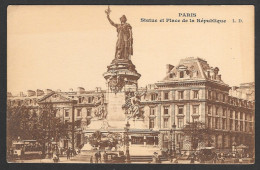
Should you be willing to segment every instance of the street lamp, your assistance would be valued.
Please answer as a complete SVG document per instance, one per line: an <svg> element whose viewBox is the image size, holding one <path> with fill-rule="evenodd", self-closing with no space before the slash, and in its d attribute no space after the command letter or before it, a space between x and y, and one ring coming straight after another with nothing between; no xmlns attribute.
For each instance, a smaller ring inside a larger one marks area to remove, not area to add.
<svg viewBox="0 0 260 170"><path fill-rule="evenodd" d="M172 125L171 134L174 134L172 136L174 137L170 139L172 139L172 145L171 150L173 147L173 150L171 152L171 157L173 153L174 157L176 152L175 147L175 135L176 127L175 123Z"/></svg>
<svg viewBox="0 0 260 170"><path fill-rule="evenodd" d="M126 134L126 163L130 163L130 159L129 146L129 136L128 135L130 127L129 121L128 120L125 128Z"/></svg>

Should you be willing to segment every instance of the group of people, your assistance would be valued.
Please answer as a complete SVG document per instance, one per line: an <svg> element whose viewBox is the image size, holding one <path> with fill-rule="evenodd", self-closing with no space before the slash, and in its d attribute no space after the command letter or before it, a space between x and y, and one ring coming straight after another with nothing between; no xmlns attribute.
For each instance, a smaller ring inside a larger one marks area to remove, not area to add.
<svg viewBox="0 0 260 170"><path fill-rule="evenodd" d="M70 158L80 153L80 149L74 149L73 151L73 149L69 147L70 148L65 149L67 148L59 148L54 151L52 157L54 162L58 162L59 160L60 155L65 155L67 156L67 160L72 159Z"/></svg>
<svg viewBox="0 0 260 170"><path fill-rule="evenodd" d="M161 163L160 157L159 156L157 152L154 152L153 156L152 163Z"/></svg>
<svg viewBox="0 0 260 170"><path fill-rule="evenodd" d="M80 149L74 149L73 151L73 149L69 147L66 151L67 158L67 160L72 158L70 157L72 157L80 153Z"/></svg>
<svg viewBox="0 0 260 170"><path fill-rule="evenodd" d="M101 157L101 153L102 152L98 151L94 154L95 163L102 163ZM105 162L107 159L107 157L106 150L103 155L104 159ZM91 156L90 159L90 163L93 163L93 156Z"/></svg>

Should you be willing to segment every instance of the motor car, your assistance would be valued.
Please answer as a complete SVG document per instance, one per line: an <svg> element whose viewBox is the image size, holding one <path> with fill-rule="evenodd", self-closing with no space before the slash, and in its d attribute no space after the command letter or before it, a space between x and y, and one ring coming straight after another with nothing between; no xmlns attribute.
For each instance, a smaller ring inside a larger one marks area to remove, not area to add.
<svg viewBox="0 0 260 170"><path fill-rule="evenodd" d="M126 160L126 156L118 153L116 152L110 152L106 153L107 155L107 160L103 161L106 163L124 163Z"/></svg>
<svg viewBox="0 0 260 170"><path fill-rule="evenodd" d="M202 147L198 153L198 160L202 163L212 163L216 162L217 156L216 152L214 147L204 147L203 149Z"/></svg>

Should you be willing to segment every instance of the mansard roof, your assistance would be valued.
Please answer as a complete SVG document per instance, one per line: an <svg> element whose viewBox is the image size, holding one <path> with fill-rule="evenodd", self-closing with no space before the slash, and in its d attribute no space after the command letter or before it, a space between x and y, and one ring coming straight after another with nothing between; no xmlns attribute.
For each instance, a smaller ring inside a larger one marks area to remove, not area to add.
<svg viewBox="0 0 260 170"><path fill-rule="evenodd" d="M202 80L211 82L226 86L228 86L229 85L225 84L221 78L221 76L219 73L219 68L217 67L212 67L208 64L206 60L200 58L188 57L190 58L181 59L178 65L175 67L172 65L167 65L167 71L166 76L162 81L158 82L159 84L163 83L172 82L183 82L185 81L190 82Z"/></svg>
<svg viewBox="0 0 260 170"><path fill-rule="evenodd" d="M59 92L52 92L48 94L38 100L38 102L71 102L74 100L72 99L71 98L64 95Z"/></svg>

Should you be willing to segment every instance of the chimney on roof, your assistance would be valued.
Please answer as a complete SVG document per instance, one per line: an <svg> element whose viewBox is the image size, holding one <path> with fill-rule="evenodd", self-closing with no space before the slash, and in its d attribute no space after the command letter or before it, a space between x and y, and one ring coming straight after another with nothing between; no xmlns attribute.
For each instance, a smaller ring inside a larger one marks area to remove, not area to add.
<svg viewBox="0 0 260 170"><path fill-rule="evenodd" d="M69 92L73 92L73 88L71 88L70 87Z"/></svg>
<svg viewBox="0 0 260 170"><path fill-rule="evenodd" d="M46 89L45 92L47 95L53 92L51 89Z"/></svg>
<svg viewBox="0 0 260 170"><path fill-rule="evenodd" d="M240 87L235 86L232 86L232 91L234 91L238 89Z"/></svg>
<svg viewBox="0 0 260 170"><path fill-rule="evenodd" d="M37 95L36 94L36 92L32 90L27 90L28 96L29 97Z"/></svg>
<svg viewBox="0 0 260 170"><path fill-rule="evenodd" d="M101 92L101 87L96 87L96 92Z"/></svg>
<svg viewBox="0 0 260 170"><path fill-rule="evenodd" d="M37 96L41 96L44 95L44 91L39 89L37 89L36 92Z"/></svg>
<svg viewBox="0 0 260 170"><path fill-rule="evenodd" d="M19 96L22 97L24 96L22 91L21 93L20 91Z"/></svg>
<svg viewBox="0 0 260 170"><path fill-rule="evenodd" d="M7 92L7 97L12 97L12 93L11 92Z"/></svg>
<svg viewBox="0 0 260 170"><path fill-rule="evenodd" d="M169 64L167 64L166 67L166 73L168 73L175 67L173 65Z"/></svg>
<svg viewBox="0 0 260 170"><path fill-rule="evenodd" d="M83 94L85 91L86 90L82 87L78 87L78 89L77 93L79 94Z"/></svg>

